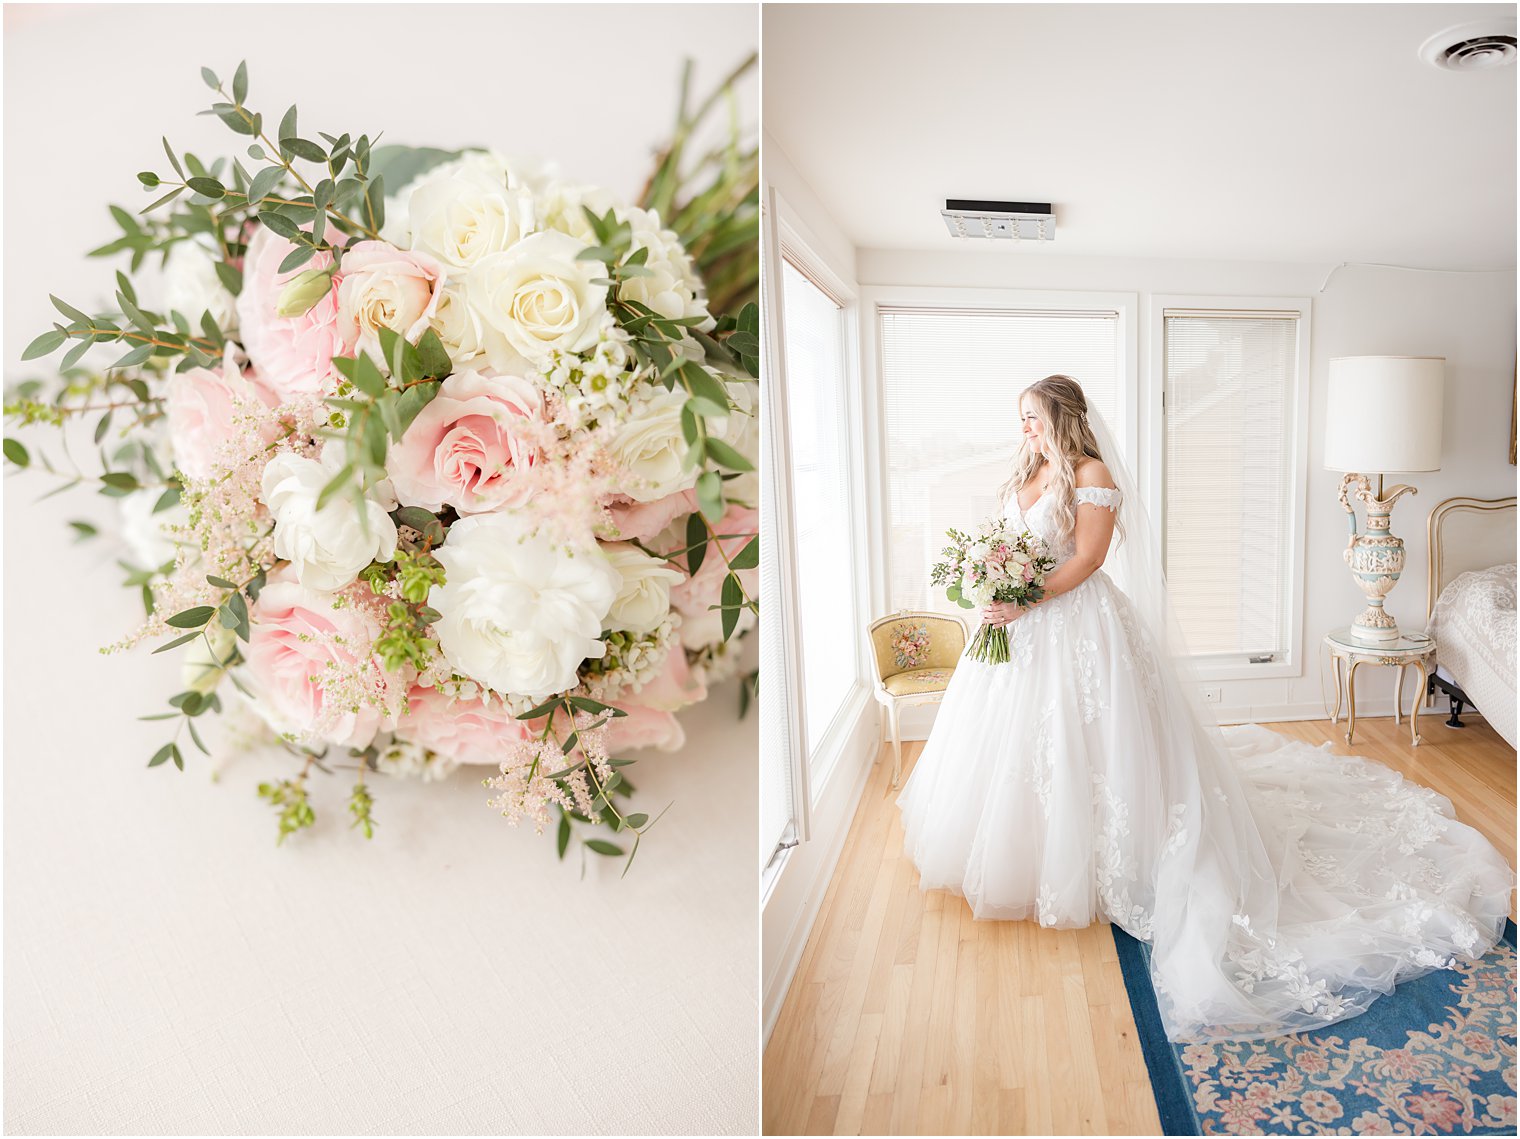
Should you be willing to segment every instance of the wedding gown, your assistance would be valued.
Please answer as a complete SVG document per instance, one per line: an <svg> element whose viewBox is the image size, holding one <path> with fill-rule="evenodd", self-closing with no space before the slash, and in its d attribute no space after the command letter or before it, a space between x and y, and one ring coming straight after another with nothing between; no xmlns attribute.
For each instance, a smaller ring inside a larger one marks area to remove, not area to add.
<svg viewBox="0 0 1520 1139"><path fill-rule="evenodd" d="M1152 975L1164 1026L1171 1040L1256 1039L1325 1025L1357 1014L1400 981L1486 953L1504 930L1514 876L1504 860L1478 832L1454 820L1448 800L1379 764L1288 739L1258 726L1219 729L1199 710L1128 596L1101 569L1076 588L1032 608L1009 625L1010 663L993 666L961 658L922 754L900 797L907 851L919 868L922 888L962 893L977 918L1033 921L1062 929L1106 919L1152 945ZM1058 563L1073 555L1074 542L1052 533L1048 495L1023 513L1013 495L1006 517L1050 543ZM1119 490L1077 488L1076 500L1119 511Z"/></svg>

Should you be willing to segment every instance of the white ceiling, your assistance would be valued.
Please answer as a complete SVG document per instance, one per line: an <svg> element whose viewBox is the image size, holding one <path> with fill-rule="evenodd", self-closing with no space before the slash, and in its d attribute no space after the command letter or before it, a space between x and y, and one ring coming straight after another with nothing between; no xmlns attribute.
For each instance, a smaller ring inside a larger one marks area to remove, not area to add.
<svg viewBox="0 0 1520 1139"><path fill-rule="evenodd" d="M937 213L947 197L1053 202L1058 239L1045 248L1016 247L1019 256L1084 255L1306 262L1364 261L1465 269L1514 266L1516 233L1516 67L1467 74L1442 71L1420 61L1416 52L1429 36L1455 24L1516 15L1514 4L1105 5L1072 3L1039 5L765 5L763 42L765 127L857 248L1016 252L1007 241L955 241Z"/></svg>

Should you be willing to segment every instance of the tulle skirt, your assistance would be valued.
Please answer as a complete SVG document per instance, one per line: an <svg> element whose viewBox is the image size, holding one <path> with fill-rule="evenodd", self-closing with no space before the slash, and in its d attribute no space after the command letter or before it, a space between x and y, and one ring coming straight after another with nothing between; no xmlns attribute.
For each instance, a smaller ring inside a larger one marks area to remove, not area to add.
<svg viewBox="0 0 1520 1139"><path fill-rule="evenodd" d="M1488 951L1504 929L1514 877L1506 862L1479 833L1454 819L1449 801L1378 764L1286 738L1260 727L1215 728L1148 637L1122 592L1100 571L1076 589L1037 606L1010 626L1011 663L994 666L961 659L927 744L900 797L908 852L920 871L921 887L963 894L978 919L1026 920L1061 929L1106 920L1151 943L1153 979L1167 1035L1174 1040L1253 1039L1322 1026L1357 1014L1398 982Z"/></svg>

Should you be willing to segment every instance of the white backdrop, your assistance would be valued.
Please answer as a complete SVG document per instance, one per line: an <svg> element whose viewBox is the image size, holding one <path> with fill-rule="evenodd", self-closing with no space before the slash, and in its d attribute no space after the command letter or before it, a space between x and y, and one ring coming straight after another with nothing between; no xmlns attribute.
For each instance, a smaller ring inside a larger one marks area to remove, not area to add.
<svg viewBox="0 0 1520 1139"><path fill-rule="evenodd" d="M63 520L106 516L103 500L78 492L36 503L52 480L33 473L5 478L4 1076L6 1132L409 1133L754 1133L758 1124L755 719L739 722L732 683L685 716L688 748L629 769L647 810L675 802L621 882L618 864L555 862L552 839L506 828L469 768L439 787L387 781L376 787L377 836L369 844L345 827L345 779L314 780L319 826L276 849L274 813L253 792L275 770L251 759L231 764L214 784L197 752L185 772L143 766L164 736L162 725L137 721L178 688L169 656L100 657L95 648L125 633L138 613L104 542L72 547ZM226 77L247 58L251 104L273 119L297 101L304 133L386 131L386 141L489 145L558 161L567 174L635 194L672 119L681 58L696 58L698 89L716 80L756 45L755 7L185 6L5 9L5 376L40 375L18 353L52 319L48 291L87 307L108 301L113 263L82 256L115 233L104 204L142 205L134 172L164 167L159 135L205 156L233 152L237 139L212 119L192 117L209 98L197 72L203 63Z"/></svg>

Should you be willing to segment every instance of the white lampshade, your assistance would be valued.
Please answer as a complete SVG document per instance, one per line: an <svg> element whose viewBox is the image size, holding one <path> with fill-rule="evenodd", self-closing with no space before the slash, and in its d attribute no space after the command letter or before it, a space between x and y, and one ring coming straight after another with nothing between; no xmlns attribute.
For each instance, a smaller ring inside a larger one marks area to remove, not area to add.
<svg viewBox="0 0 1520 1139"><path fill-rule="evenodd" d="M1327 469L1363 473L1417 472L1439 470L1443 422L1444 357L1363 356L1332 358L1329 370L1329 390L1324 465Z"/></svg>

